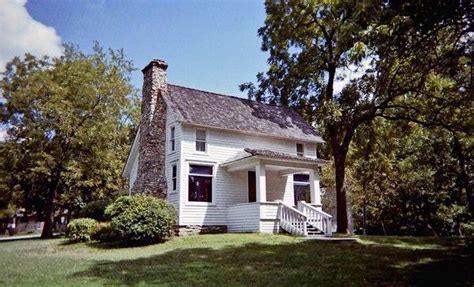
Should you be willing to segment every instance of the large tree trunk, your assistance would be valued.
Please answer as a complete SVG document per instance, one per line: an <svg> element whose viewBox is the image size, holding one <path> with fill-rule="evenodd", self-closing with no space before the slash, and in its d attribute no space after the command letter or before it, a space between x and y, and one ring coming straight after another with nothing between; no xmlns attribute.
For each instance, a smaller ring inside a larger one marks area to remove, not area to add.
<svg viewBox="0 0 474 287"><path fill-rule="evenodd" d="M336 190L337 206L337 233L349 233L348 227L347 204L345 182L345 168L346 154L339 152L341 151L336 151L334 155L335 165Z"/></svg>
<svg viewBox="0 0 474 287"><path fill-rule="evenodd" d="M52 238L53 236L54 222L54 217L55 207L54 202L56 195L56 187L54 188L49 188L49 191L47 200L45 208L45 219L41 237L42 238L46 239L47 238Z"/></svg>

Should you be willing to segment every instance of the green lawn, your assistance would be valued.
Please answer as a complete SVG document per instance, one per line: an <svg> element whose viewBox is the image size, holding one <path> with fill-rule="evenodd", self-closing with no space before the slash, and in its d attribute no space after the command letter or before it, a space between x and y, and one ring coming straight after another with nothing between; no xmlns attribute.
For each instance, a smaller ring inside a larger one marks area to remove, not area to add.
<svg viewBox="0 0 474 287"><path fill-rule="evenodd" d="M459 285L474 286L474 238L413 238L391 237L365 237L356 242L333 242L305 241L300 238L280 235L236 234L223 234L175 238L169 242L145 247L123 248L113 248L96 244L66 244L63 239L45 240L30 240L0 243L0 284L9 286L94 285L120 284L139 285L208 285L221 286L254 285L279 286L308 285L317 286L366 285L389 286L419 285L454 286Z"/></svg>

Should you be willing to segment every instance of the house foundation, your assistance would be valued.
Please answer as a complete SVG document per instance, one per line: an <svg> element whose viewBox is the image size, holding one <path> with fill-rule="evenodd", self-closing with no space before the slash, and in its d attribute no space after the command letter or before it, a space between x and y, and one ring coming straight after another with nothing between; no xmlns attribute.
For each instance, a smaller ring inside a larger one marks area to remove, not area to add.
<svg viewBox="0 0 474 287"><path fill-rule="evenodd" d="M175 229L175 234L178 236L199 235L197 234L212 234L223 233L227 233L227 226L225 225L182 225L180 226L176 226Z"/></svg>

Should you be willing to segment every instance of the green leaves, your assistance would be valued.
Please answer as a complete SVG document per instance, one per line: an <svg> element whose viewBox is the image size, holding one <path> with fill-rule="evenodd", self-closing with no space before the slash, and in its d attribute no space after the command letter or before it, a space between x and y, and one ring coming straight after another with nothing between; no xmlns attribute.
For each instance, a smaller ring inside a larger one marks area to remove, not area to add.
<svg viewBox="0 0 474 287"><path fill-rule="evenodd" d="M467 199L464 194L458 192L462 187L459 181L459 165L456 159L452 154L452 134L441 128L433 128L427 129L420 125L406 122L391 122L378 118L369 125L363 125L357 132L348 157L348 185L352 200L355 223L358 228L362 228L365 220L369 234L388 232L390 234L413 235L450 235L454 234L459 235L461 223L468 221L469 215L467 207Z"/></svg>
<svg viewBox="0 0 474 287"><path fill-rule="evenodd" d="M458 180L467 195L471 213L474 213L474 196L469 172L472 144L473 124L468 119L473 118L472 63L473 48L472 21L472 4L468 1L368 1L266 1L267 19L258 32L262 39L262 50L269 53L267 72L257 74L258 84L247 83L241 86L243 90L247 89L251 98L292 107L309 121L316 121L320 132L328 144L324 154L331 155L334 160L336 175L336 188L338 195L338 227L345 233L345 163L349 148L354 135L360 127L370 123L379 117L402 122L401 127L408 121L420 124L427 128L444 129L457 144L453 151L459 164L460 175L452 177ZM438 187L428 183L435 173L445 169L432 167L433 162L420 166L409 156L395 165L391 162L398 158L387 151L372 159L367 155L372 168L380 169L382 176L376 178L370 170L360 169L358 176L363 178L365 173L372 176L369 187L387 194L418 188L420 201L426 203L424 197ZM432 134L409 128L423 138L410 137L396 142L401 145L392 147L394 151L418 153L421 148L414 143L423 143L423 148L430 147L423 137L432 138ZM391 141L389 133L378 131L377 135L383 137L382 141ZM398 176L407 176L405 181L399 182L392 180ZM445 139L440 146L449 144L449 140ZM385 126L393 131L390 125Z"/></svg>
<svg viewBox="0 0 474 287"><path fill-rule="evenodd" d="M92 54L87 55L79 51L78 47L70 44L65 45L63 56L56 58L46 58L39 59L27 54L24 58L15 58L7 65L7 69L1 82L2 95L7 101L1 104L2 122L8 129L9 139L0 146L2 160L0 171L13 175L7 177L5 184L0 186L2 194L12 189L14 185L20 187L22 197L18 204L35 209L42 214L48 194L55 193L54 201L62 207L72 209L76 203L117 194L125 189L125 182L121 177L121 169L126 157L131 138L138 124L139 102L137 91L130 83L130 72L134 69L131 62L126 59L122 50L109 50L105 52L99 44L95 43Z"/></svg>

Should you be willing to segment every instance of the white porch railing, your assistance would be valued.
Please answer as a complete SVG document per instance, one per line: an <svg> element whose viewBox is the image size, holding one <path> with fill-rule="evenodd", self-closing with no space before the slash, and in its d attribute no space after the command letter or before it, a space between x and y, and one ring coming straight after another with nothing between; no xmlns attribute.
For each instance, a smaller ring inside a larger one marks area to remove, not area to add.
<svg viewBox="0 0 474 287"><path fill-rule="evenodd" d="M299 211L307 217L308 223L323 232L327 236L332 236L332 216L308 204L304 201L299 201L297 207Z"/></svg>
<svg viewBox="0 0 474 287"><path fill-rule="evenodd" d="M279 207L278 211L277 216L280 222L280 227L291 234L303 236L307 236L307 216L301 212L294 208L286 204L279 200Z"/></svg>

